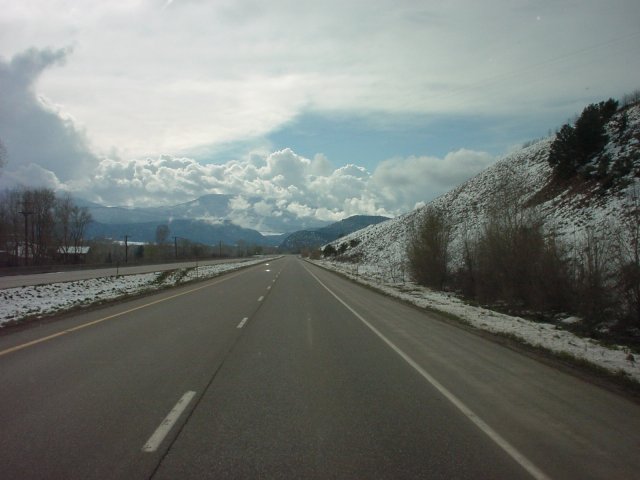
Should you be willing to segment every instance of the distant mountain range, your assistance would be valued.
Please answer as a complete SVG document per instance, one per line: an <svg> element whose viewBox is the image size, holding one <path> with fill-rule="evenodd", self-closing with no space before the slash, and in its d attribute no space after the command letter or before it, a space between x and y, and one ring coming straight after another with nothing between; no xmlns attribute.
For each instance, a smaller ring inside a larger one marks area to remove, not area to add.
<svg viewBox="0 0 640 480"><path fill-rule="evenodd" d="M304 249L312 249L316 248L371 225L377 224L390 219L388 217L378 216L370 216L356 215L343 220L321 228L313 230L302 230L287 236L280 246L281 249L295 253L297 253Z"/></svg>
<svg viewBox="0 0 640 480"><path fill-rule="evenodd" d="M280 245L284 235L265 236L254 230L240 227L228 221L217 224L211 224L203 221L180 219L167 223L154 221L150 222L128 223L108 223L93 222L89 225L87 234L88 238L109 238L123 240L126 234L130 241L150 243L156 241L156 229L161 223L169 226L169 240L173 243L173 236L186 239L193 242L211 245L215 245L221 242L226 245L235 245L241 242L248 244L274 247Z"/></svg>
<svg viewBox="0 0 640 480"><path fill-rule="evenodd" d="M228 221L236 225L258 231L278 234L289 233L305 229L314 229L326 226L331 222L317 220L309 217L301 218L288 211L279 211L277 215L261 215L256 205L264 200L259 197L242 197L235 195L211 194L203 196L191 201L171 206L153 207L108 207L80 199L75 199L78 205L87 207L96 222L106 224L124 224L153 222L158 223L168 223L178 220L202 221L215 225Z"/></svg>
<svg viewBox="0 0 640 480"><path fill-rule="evenodd" d="M251 206L260 201L259 197L239 200L238 196L213 194L204 196L192 201L172 206L158 207L108 207L77 198L75 203L88 209L94 221L88 227L87 238L108 238L122 240L126 235L131 242L154 242L156 238L156 230L159 225L167 225L169 229L169 238L178 237L188 239L194 242L215 245L221 242L226 245L235 245L241 242L255 245L275 247L280 246L282 250L296 252L305 247L317 247L364 227L388 219L383 217L355 216L333 224L309 218L302 219L287 213L272 217L259 215ZM284 232L276 234L267 234L259 232ZM249 205L244 209L240 208L242 204ZM247 224L256 227L247 228Z"/></svg>

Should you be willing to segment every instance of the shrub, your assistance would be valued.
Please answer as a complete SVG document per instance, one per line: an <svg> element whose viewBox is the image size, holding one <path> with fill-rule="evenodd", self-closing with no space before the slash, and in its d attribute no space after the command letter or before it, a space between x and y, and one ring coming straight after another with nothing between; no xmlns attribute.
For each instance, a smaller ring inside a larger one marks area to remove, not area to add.
<svg viewBox="0 0 640 480"><path fill-rule="evenodd" d="M621 226L616 247L618 257L617 286L620 297L620 322L624 328L633 328L640 329L640 187L638 184L630 193L630 206L628 215Z"/></svg>
<svg viewBox="0 0 640 480"><path fill-rule="evenodd" d="M606 235L597 233L592 229L587 231L584 239L579 246L577 257L577 274L575 279L576 291L576 303L575 308L584 320L584 324L588 330L593 331L604 321L615 318L614 308L615 303L613 259L613 247L611 239Z"/></svg>
<svg viewBox="0 0 640 480"><path fill-rule="evenodd" d="M442 289L447 281L449 273L449 251L448 253L451 233L451 224L442 211L429 206L411 233L407 251L410 272L415 280L419 283L433 288Z"/></svg>
<svg viewBox="0 0 640 480"><path fill-rule="evenodd" d="M456 274L457 286L464 294L484 303L505 305L514 310L552 311L563 309L570 303L571 293L568 271L568 256L562 244L550 233L545 231L542 218L536 210L522 206L516 182L510 178L495 195L484 226L474 238L463 238L463 266Z"/></svg>
<svg viewBox="0 0 640 480"><path fill-rule="evenodd" d="M323 251L323 256L326 258L331 256L335 257L337 255L337 251L335 247L331 244L329 244L324 247Z"/></svg>

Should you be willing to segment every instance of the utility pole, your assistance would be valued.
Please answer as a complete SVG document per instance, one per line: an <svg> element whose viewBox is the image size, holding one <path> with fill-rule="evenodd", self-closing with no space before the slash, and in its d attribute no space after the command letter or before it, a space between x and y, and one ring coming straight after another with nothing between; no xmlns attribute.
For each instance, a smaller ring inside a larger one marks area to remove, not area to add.
<svg viewBox="0 0 640 480"><path fill-rule="evenodd" d="M23 210L19 212L19 213L23 215L25 220L25 225L24 248L24 252L25 266L29 265L28 264L28 215L30 215L34 213L33 211L28 211L26 207L26 202Z"/></svg>
<svg viewBox="0 0 640 480"><path fill-rule="evenodd" d="M220 241L219 244L219 257L222 258L222 241Z"/></svg>
<svg viewBox="0 0 640 480"><path fill-rule="evenodd" d="M179 237L175 236L174 237L174 249L175 257L177 260L178 256L177 239Z"/></svg>
<svg viewBox="0 0 640 480"><path fill-rule="evenodd" d="M129 235L124 235L125 241L125 263L128 263L128 241Z"/></svg>

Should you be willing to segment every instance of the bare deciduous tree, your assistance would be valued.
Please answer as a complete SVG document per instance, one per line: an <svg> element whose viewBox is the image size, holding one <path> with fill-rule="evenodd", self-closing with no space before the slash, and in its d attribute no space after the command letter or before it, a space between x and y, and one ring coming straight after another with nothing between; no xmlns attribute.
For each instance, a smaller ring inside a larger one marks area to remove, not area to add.
<svg viewBox="0 0 640 480"><path fill-rule="evenodd" d="M434 207L428 207L425 211L424 215L412 229L407 250L407 255L412 276L417 282L433 288L442 289L447 281L449 273L449 246L451 235L451 224L442 211Z"/></svg>
<svg viewBox="0 0 640 480"><path fill-rule="evenodd" d="M72 242L71 241L71 213L74 206L70 195L67 194L58 199L57 198L55 211L56 229L60 250L66 255L69 253Z"/></svg>
<svg viewBox="0 0 640 480"><path fill-rule="evenodd" d="M71 227L70 232L70 238L76 250L84 243L84 236L87 227L92 220L92 217L87 208L74 205L71 211L70 224Z"/></svg>
<svg viewBox="0 0 640 480"><path fill-rule="evenodd" d="M628 214L622 224L618 238L618 287L625 310L623 314L622 321L640 328L640 185L636 184L630 193L630 198Z"/></svg>
<svg viewBox="0 0 640 480"><path fill-rule="evenodd" d="M158 245L162 245L166 244L169 237L170 231L169 227L167 225L163 224L164 225L158 225L156 229L156 235L155 233L156 242Z"/></svg>
<svg viewBox="0 0 640 480"><path fill-rule="evenodd" d="M31 230L29 234L30 238L27 242L30 246L34 263L43 263L47 258L51 256L51 250L55 247L54 228L55 222L54 217L55 195L52 189L40 188L41 189L25 190L23 197L24 208L32 212Z"/></svg>
<svg viewBox="0 0 640 480"><path fill-rule="evenodd" d="M3 248L9 255L7 262L10 265L20 264L22 260L40 264L54 262L59 251L68 254L73 246L75 252L82 245L87 226L91 219L88 209L76 206L68 194L58 199L52 190L44 188L38 189L17 188L0 192L0 241Z"/></svg>

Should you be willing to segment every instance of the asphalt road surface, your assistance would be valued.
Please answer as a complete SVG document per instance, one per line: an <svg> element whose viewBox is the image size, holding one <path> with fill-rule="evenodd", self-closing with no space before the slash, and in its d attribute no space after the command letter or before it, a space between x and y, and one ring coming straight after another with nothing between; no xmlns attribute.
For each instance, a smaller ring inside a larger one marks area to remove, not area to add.
<svg viewBox="0 0 640 480"><path fill-rule="evenodd" d="M212 260L206 260L183 262L178 262L163 264L137 265L121 265L108 268L72 270L32 274L0 276L0 289L47 284L52 283L73 281L112 276L138 274L194 267L196 265L200 266L242 262L242 259L234 258L236 259Z"/></svg>
<svg viewBox="0 0 640 480"><path fill-rule="evenodd" d="M296 258L287 257L201 283L186 286L0 336L0 478L20 479L43 478L86 479L319 478L497 478L620 479L638 478L640 467L640 406L622 397L338 277Z"/></svg>

